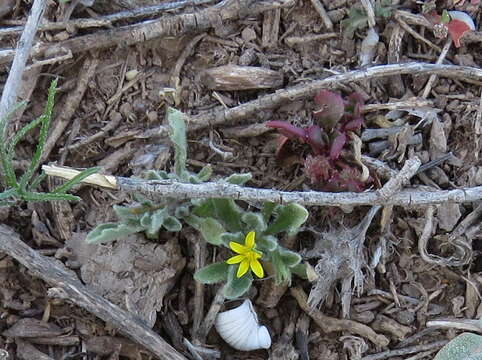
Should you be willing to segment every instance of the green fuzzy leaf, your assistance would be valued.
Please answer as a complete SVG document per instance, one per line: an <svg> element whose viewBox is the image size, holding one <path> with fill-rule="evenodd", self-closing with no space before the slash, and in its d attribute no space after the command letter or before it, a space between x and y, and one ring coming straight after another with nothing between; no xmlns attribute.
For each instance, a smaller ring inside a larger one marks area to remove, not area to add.
<svg viewBox="0 0 482 360"><path fill-rule="evenodd" d="M211 199L214 206L216 216L214 217L222 221L230 232L234 232L241 231L243 228L241 224L241 217L243 213L242 209L231 199Z"/></svg>
<svg viewBox="0 0 482 360"><path fill-rule="evenodd" d="M218 262L209 265L197 271L194 275L195 280L204 284L212 284L224 281L226 281L229 268L229 265L225 262Z"/></svg>
<svg viewBox="0 0 482 360"><path fill-rule="evenodd" d="M296 204L289 204L287 205L282 205L278 206L275 210L276 214L276 218L272 224L270 224L265 232L267 234L275 234L280 232L285 231L290 235L296 233L301 225L307 220L308 216L308 212L303 206Z"/></svg>
<svg viewBox="0 0 482 360"><path fill-rule="evenodd" d="M167 180L169 179L169 175L166 171L162 170L154 171L156 170L149 170L144 173L144 177L148 180Z"/></svg>
<svg viewBox="0 0 482 360"><path fill-rule="evenodd" d="M270 252L275 250L278 246L278 239L275 237L271 235L260 235L260 236L256 238L256 247L260 250L264 252Z"/></svg>
<svg viewBox="0 0 482 360"><path fill-rule="evenodd" d="M182 227L182 223L176 218L172 216L168 216L164 221L163 223L163 227L168 231L173 232L177 232L181 231Z"/></svg>
<svg viewBox="0 0 482 360"><path fill-rule="evenodd" d="M267 223L269 220L273 212L277 206L277 204L273 202L265 202L264 204L263 202L263 207L261 211L265 222Z"/></svg>
<svg viewBox="0 0 482 360"><path fill-rule="evenodd" d="M131 234L143 231L145 229L139 225L133 225L122 223L106 223L97 226L90 232L86 238L86 242L91 244L104 243L110 242L117 239L123 238Z"/></svg>
<svg viewBox="0 0 482 360"><path fill-rule="evenodd" d="M267 227L267 225L262 215L258 213L248 212L247 212L242 215L242 221L247 225L249 229L253 230L258 234L262 233Z"/></svg>
<svg viewBox="0 0 482 360"><path fill-rule="evenodd" d="M223 242L221 235L226 232L222 224L213 218L204 218L201 222L199 229L205 241L214 245L220 246Z"/></svg>
<svg viewBox="0 0 482 360"><path fill-rule="evenodd" d="M120 220L128 220L137 219L146 211L141 209L143 208L141 207L135 207L123 206L115 205L114 204L113 209L117 216Z"/></svg>
<svg viewBox="0 0 482 360"><path fill-rule="evenodd" d="M187 177L187 182L193 184L201 184L202 182L198 177L196 174L189 174Z"/></svg>
<svg viewBox="0 0 482 360"><path fill-rule="evenodd" d="M137 203L138 202L141 205L149 208L153 208L154 207L154 203L150 200L148 199L144 196L138 193L133 193L133 197Z"/></svg>
<svg viewBox="0 0 482 360"><path fill-rule="evenodd" d="M308 279L307 272L306 268L307 270L306 264L302 263L300 263L290 268L290 271L294 274L298 276L303 279L307 280Z"/></svg>
<svg viewBox="0 0 482 360"><path fill-rule="evenodd" d="M246 273L245 275L240 278L236 276L238 265L230 265L229 268L227 278L227 282L224 288L224 296L228 299L233 299L238 298L244 294L248 291L252 283L252 276L251 272Z"/></svg>
<svg viewBox="0 0 482 360"><path fill-rule="evenodd" d="M184 118L184 114L176 109L169 108L167 112L167 117L171 131L169 136L174 145L175 151L175 172L177 176L184 180L187 179L186 161L187 159L187 151L186 128Z"/></svg>
<svg viewBox="0 0 482 360"><path fill-rule="evenodd" d="M162 208L153 212L147 213L145 214L150 216L150 222L148 227L146 230L146 234L150 235L153 238L157 238L159 230L160 230L163 224L165 228L165 223L169 215L168 213L168 209L166 208Z"/></svg>
<svg viewBox="0 0 482 360"><path fill-rule="evenodd" d="M236 242L242 244L244 244L245 239L245 235L243 233L239 232L235 233L225 233L221 234L220 238L221 238L223 244L227 247L229 247L229 243L232 242Z"/></svg>
<svg viewBox="0 0 482 360"><path fill-rule="evenodd" d="M275 271L275 280L276 284L287 283L289 286L291 283L291 273L288 267L283 261L283 260L278 252L275 251L270 254L271 256L271 260L273 267Z"/></svg>
<svg viewBox="0 0 482 360"><path fill-rule="evenodd" d="M175 210L175 217L181 219L188 216L190 213L190 209L189 205L185 204L183 205L179 205Z"/></svg>
<svg viewBox="0 0 482 360"><path fill-rule="evenodd" d="M298 265L301 261L302 260L301 256L297 253L283 248L279 248L278 252L279 251L281 258L285 265L289 266L287 267L292 267Z"/></svg>
<svg viewBox="0 0 482 360"><path fill-rule="evenodd" d="M193 214L202 217L216 217L216 212L214 204L211 199L192 199L191 202L194 206L193 210L192 211Z"/></svg>
<svg viewBox="0 0 482 360"><path fill-rule="evenodd" d="M246 173L242 174L233 174L229 176L229 177L225 179L226 182L237 185L243 185L248 181L252 179L252 174L250 173Z"/></svg>
<svg viewBox="0 0 482 360"><path fill-rule="evenodd" d="M213 173L212 166L208 164L201 169L197 175L198 178L203 182L208 181L210 177L211 177Z"/></svg>
<svg viewBox="0 0 482 360"><path fill-rule="evenodd" d="M463 333L456 337L443 347L437 354L433 360L482 360L482 336L471 333Z"/></svg>

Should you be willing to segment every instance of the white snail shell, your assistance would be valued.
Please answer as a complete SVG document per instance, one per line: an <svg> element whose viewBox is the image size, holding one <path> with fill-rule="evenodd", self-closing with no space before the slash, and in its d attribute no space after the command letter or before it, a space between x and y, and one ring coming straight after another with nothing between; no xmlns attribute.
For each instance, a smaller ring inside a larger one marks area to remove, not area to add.
<svg viewBox="0 0 482 360"><path fill-rule="evenodd" d="M218 314L215 323L215 328L224 341L234 348L241 351L248 351L262 349L268 349L271 345L271 340L270 335L266 327L259 325L257 316L250 299L244 301L241 305L236 308Z"/></svg>
<svg viewBox="0 0 482 360"><path fill-rule="evenodd" d="M473 20L467 13L460 11L448 11L448 15L449 14L451 19L454 20L458 20L462 21L467 24L470 28L471 30L475 30L475 24Z"/></svg>

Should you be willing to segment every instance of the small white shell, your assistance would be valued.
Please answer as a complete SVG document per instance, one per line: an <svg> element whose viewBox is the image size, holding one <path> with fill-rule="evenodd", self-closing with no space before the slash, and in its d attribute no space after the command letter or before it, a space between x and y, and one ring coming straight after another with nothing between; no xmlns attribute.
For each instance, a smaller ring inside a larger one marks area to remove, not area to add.
<svg viewBox="0 0 482 360"><path fill-rule="evenodd" d="M451 19L454 20L459 20L467 24L471 29L471 30L475 30L475 24L473 20L467 13L460 11L448 11L448 15L449 14Z"/></svg>
<svg viewBox="0 0 482 360"><path fill-rule="evenodd" d="M216 330L223 339L225 341L234 348L241 351L248 351L262 349L268 349L271 345L271 340L270 335L266 327L259 325L257 316L251 302L248 298L239 307L218 314L215 323Z"/></svg>

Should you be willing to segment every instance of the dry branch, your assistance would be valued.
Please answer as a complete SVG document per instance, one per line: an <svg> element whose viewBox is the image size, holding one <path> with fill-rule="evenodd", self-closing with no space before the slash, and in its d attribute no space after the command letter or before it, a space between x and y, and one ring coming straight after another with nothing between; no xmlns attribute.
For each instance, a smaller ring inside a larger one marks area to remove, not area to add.
<svg viewBox="0 0 482 360"><path fill-rule="evenodd" d="M191 184L162 180L147 180L96 174L84 179L84 183L102 186L107 188L139 193L154 201L167 198L180 199L209 198L232 198L238 200L258 202L270 201L277 203L296 203L304 205L321 206L337 206L388 205L411 206L435 204L474 202L482 199L482 186L460 189L437 191L425 191L413 189L404 189L387 198L377 191L371 191L360 193L347 192L337 193L310 191L302 192L298 191L292 192L238 186L224 182L207 182L200 184ZM70 180L80 172L73 169L54 166L42 166L47 175L62 177Z"/></svg>
<svg viewBox="0 0 482 360"><path fill-rule="evenodd" d="M18 43L16 52L13 52L11 58L15 56L11 67L9 73L7 80L5 84L0 102L0 118L2 118L12 109L16 102L18 90L22 82L21 79L26 66L27 61L29 57L35 35L46 4L46 0L35 0L32 7L31 14L28 18L26 26Z"/></svg>
<svg viewBox="0 0 482 360"><path fill-rule="evenodd" d="M103 320L117 327L121 332L147 349L159 359L172 360L187 360L179 353L149 328L143 321L96 294L85 286L68 272L52 260L39 254L23 242L17 233L5 226L0 225L0 250L14 258L36 276L42 279L54 287L54 291L58 296L70 301L92 313Z"/></svg>
<svg viewBox="0 0 482 360"><path fill-rule="evenodd" d="M114 22L123 20L140 18L150 16L156 16L169 10L179 9L188 6L193 6L205 4L213 2L215 0L182 0L180 1L176 1L164 3L146 7L123 11L103 16L96 17L95 19L83 18L59 22L43 22L37 30L42 31L61 30L69 28L73 28L77 29L109 26ZM23 31L24 27L22 25L13 27L0 29L0 38L4 36L17 34Z"/></svg>
<svg viewBox="0 0 482 360"><path fill-rule="evenodd" d="M372 79L387 76L410 74L432 74L464 80L482 80L482 69L473 67L419 63L407 63L376 66L361 70L355 70L322 79L280 90L230 109L219 108L216 110L189 117L188 126L188 131L195 131L206 127L235 122L242 119L251 122L265 121L266 111L288 103L314 96L316 92L322 89L334 87L340 84ZM168 135L168 126L162 126L146 130L139 138L158 137L164 137Z"/></svg>
<svg viewBox="0 0 482 360"><path fill-rule="evenodd" d="M92 34L77 37L53 44L39 45L33 54L38 57L43 55L47 52L51 54L63 53L67 50L76 53L117 46L128 46L165 36L178 37L183 34L192 33L198 33L218 24L228 21L254 15L264 11L290 5L294 2L290 0L263 1L251 0L229 0L224 2L223 6L215 6L200 10L191 13L162 17L158 19L137 24L96 32ZM15 53L9 49L0 51L0 64L10 61Z"/></svg>

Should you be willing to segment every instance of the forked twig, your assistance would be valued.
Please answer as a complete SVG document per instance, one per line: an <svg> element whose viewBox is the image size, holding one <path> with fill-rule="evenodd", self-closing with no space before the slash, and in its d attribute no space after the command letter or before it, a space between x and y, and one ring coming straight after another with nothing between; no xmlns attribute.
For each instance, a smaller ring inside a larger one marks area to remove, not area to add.
<svg viewBox="0 0 482 360"><path fill-rule="evenodd" d="M199 184L191 184L165 180L146 180L97 174L93 174L82 181L85 183L97 185L107 188L139 193L154 201L167 198L180 199L209 198L231 198L251 202L297 203L302 205L325 206L397 205L402 206L411 206L435 204L450 202L455 203L474 202L482 199L482 186L460 189L436 191L425 191L413 189L405 189L395 193L391 196L385 197L377 191L371 191L359 193L348 192L338 193L311 191L297 191L291 192L238 186L224 182L207 182ZM71 179L80 172L75 169L44 165L42 168L47 175L62 177L66 179Z"/></svg>

